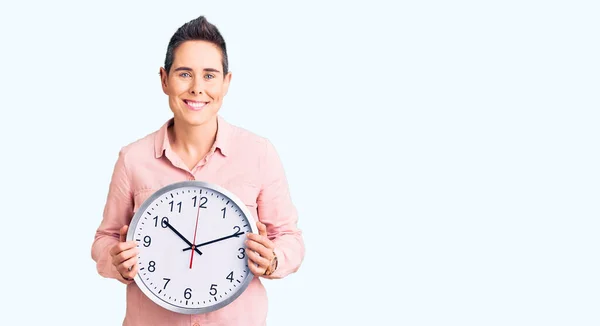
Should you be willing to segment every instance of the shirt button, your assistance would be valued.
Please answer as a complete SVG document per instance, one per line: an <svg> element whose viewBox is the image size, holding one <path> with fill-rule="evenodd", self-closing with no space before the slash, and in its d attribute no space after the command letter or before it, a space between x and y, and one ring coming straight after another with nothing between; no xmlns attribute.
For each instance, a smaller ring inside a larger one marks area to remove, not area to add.
<svg viewBox="0 0 600 326"><path fill-rule="evenodd" d="M194 323L193 326L201 326L197 323Z"/></svg>

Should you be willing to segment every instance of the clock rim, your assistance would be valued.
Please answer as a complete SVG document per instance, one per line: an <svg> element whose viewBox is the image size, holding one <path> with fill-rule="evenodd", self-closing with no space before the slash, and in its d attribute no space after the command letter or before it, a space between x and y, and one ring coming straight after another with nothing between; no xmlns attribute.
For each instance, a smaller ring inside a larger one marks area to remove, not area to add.
<svg viewBox="0 0 600 326"><path fill-rule="evenodd" d="M226 196L238 206L249 222L252 233L258 233L256 222L254 217L241 199L232 192L221 186L211 182L196 180L188 180L171 183L160 188L150 195L140 206L130 221L126 238L126 241L133 241L135 233L135 228L146 210L155 200L164 194L176 189L186 187L198 187L207 188L221 193ZM217 302L216 304L205 307L195 308L186 308L166 302L149 289L143 281L138 273L134 276L133 280L141 291L153 302L161 307L173 312L189 315L202 314L218 310L228 305L238 298L246 290L250 283L255 277L253 273L249 270L248 275L239 287L237 291L225 300ZM246 258L247 264L252 262Z"/></svg>

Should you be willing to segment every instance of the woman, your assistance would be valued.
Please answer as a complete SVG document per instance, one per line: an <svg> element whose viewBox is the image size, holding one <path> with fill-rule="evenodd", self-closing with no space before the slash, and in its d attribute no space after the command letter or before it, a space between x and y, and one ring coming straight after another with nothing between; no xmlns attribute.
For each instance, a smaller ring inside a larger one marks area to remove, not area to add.
<svg viewBox="0 0 600 326"><path fill-rule="evenodd" d="M156 131L122 148L114 168L102 220L96 233L92 248L92 257L96 261L98 273L104 277L116 279L127 285L127 308L123 325L266 325L267 297L260 278L278 279L297 271L304 257L304 245L301 232L297 226L297 212L291 199L284 170L274 147L268 140L242 128L230 124L218 114L231 80L225 43L218 29L201 16L181 26L169 41L164 67L160 68L160 78L163 91L168 97L173 117ZM161 308L143 294L132 279L138 271L136 241L126 241L127 229L133 215L147 198L163 186L184 180L202 180L222 186L237 195L246 205L257 222L258 234L248 234L247 247L248 266L255 277L245 291L234 301L221 309L201 315L182 315Z"/></svg>

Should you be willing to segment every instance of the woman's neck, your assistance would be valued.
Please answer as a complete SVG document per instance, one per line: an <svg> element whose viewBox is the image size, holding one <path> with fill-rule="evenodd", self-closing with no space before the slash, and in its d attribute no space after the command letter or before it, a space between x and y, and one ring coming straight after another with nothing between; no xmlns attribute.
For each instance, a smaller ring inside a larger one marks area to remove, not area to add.
<svg viewBox="0 0 600 326"><path fill-rule="evenodd" d="M201 125L194 126L175 119L174 123L169 129L169 139L171 147L176 154L181 158L190 169L207 154L215 142L218 127L216 117Z"/></svg>

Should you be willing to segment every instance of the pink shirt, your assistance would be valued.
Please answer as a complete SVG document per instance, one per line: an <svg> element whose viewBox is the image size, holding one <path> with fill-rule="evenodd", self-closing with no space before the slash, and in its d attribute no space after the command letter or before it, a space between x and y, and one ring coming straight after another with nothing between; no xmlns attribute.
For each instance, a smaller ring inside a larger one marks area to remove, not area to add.
<svg viewBox="0 0 600 326"><path fill-rule="evenodd" d="M291 198L283 168L275 149L268 140L227 122L218 115L218 130L215 143L205 158L190 171L170 147L166 128L173 120L169 120L158 130L122 148L115 165L101 222L97 230L92 247L92 257L97 264L97 271L101 276L116 279L125 284L127 303L123 326L152 325L189 326L210 325L265 326L268 304L266 291L259 277L254 277L247 289L234 302L219 310L201 315L184 315L168 311L149 300L140 290L134 281L125 281L112 264L109 249L119 241L119 229L130 222L133 215L147 197L162 187L175 182L186 180L201 180L217 184L236 194L246 205L254 217L267 226L268 236L276 245L275 251L279 261L277 270L269 278L282 278L298 270L304 257L304 245L301 231L297 226L297 212Z"/></svg>

